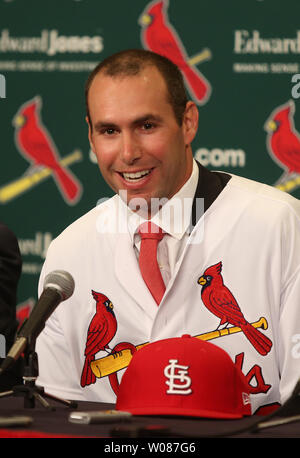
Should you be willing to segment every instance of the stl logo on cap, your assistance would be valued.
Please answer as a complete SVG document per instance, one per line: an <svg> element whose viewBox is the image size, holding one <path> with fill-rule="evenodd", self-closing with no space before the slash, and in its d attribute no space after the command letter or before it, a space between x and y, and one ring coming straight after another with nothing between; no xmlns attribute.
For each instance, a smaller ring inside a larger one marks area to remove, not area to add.
<svg viewBox="0 0 300 458"><path fill-rule="evenodd" d="M164 370L164 375L169 379L165 382L170 388L165 392L168 394L175 394L186 395L192 393L192 389L190 387L192 381L188 373L189 366L178 365L178 359L170 359L169 362L170 364L166 366Z"/></svg>

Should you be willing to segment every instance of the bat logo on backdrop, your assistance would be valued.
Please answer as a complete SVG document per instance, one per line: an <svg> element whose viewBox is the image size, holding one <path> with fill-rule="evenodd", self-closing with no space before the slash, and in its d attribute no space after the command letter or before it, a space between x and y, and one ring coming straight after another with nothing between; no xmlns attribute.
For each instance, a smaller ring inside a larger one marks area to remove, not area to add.
<svg viewBox="0 0 300 458"><path fill-rule="evenodd" d="M18 110L13 120L13 124L15 129L15 143L19 152L29 163L29 167L22 176L0 187L0 203L5 204L28 191L48 178L52 177L66 203L70 205L76 204L81 196L82 189L79 181L68 168L72 164L81 160L82 156L81 152L77 150L61 158L59 154L52 138L44 125L43 125L40 112L42 103L41 98L37 96L23 104Z"/></svg>
<svg viewBox="0 0 300 458"><path fill-rule="evenodd" d="M264 127L267 132L267 148L271 157L284 171L274 186L286 192L291 192L300 187L300 136L294 125L295 102L291 100L287 102L287 103L277 107L273 111L266 122Z"/></svg>
<svg viewBox="0 0 300 458"><path fill-rule="evenodd" d="M202 105L208 101L211 93L211 85L200 71L196 67L197 64L202 63L211 58L211 53L209 49L204 49L193 57L189 57L180 38L174 28L169 22L167 14L168 1L158 1L156 0L148 4L140 18L139 22L142 27L141 34L141 40L144 48L165 56L175 63L181 70L185 80L188 89L195 103Z"/></svg>

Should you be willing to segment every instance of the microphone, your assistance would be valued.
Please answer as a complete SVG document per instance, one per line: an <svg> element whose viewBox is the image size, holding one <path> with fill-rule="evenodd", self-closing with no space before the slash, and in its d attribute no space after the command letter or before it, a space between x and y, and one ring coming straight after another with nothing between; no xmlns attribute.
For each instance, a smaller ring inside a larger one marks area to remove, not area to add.
<svg viewBox="0 0 300 458"><path fill-rule="evenodd" d="M61 302L71 297L74 291L75 285L73 278L68 272L61 270L57 270L48 274L45 278L43 291L37 303L34 307L29 317L20 330L14 343L9 351L0 368L0 375L14 364L23 352L28 344L35 341L35 340L44 328L47 320Z"/></svg>

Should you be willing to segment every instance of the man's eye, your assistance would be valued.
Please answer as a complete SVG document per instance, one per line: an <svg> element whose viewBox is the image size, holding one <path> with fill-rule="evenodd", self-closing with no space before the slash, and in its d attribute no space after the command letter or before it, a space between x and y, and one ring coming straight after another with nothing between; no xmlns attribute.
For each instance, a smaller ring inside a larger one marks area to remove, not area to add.
<svg viewBox="0 0 300 458"><path fill-rule="evenodd" d="M104 134L111 135L113 135L115 133L115 129L113 128L107 128L104 130Z"/></svg>
<svg viewBox="0 0 300 458"><path fill-rule="evenodd" d="M144 130L149 130L153 128L154 126L155 125L151 122L147 122L143 123L143 126L142 126Z"/></svg>

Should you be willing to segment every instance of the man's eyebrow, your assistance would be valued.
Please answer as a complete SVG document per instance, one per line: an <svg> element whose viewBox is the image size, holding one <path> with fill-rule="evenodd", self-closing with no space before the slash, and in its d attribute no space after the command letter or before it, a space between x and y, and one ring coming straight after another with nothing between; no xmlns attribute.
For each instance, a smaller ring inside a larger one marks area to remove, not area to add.
<svg viewBox="0 0 300 458"><path fill-rule="evenodd" d="M163 119L160 116L152 113L149 113L144 115L140 117L139 117L132 121L132 124L140 124L147 121L154 121L159 122Z"/></svg>
<svg viewBox="0 0 300 458"><path fill-rule="evenodd" d="M148 114L143 115L134 119L129 123L132 125L138 125L148 121L152 121L159 122L163 119L160 116L152 113L148 113ZM109 129L107 128L113 129L117 129L118 125L112 122L106 121L99 121L95 123L94 128L94 129L99 132L103 129Z"/></svg>
<svg viewBox="0 0 300 458"><path fill-rule="evenodd" d="M94 128L96 131L100 131L101 129L108 128L113 128L113 129L117 128L117 125L111 122L107 122L99 121L95 123Z"/></svg>

